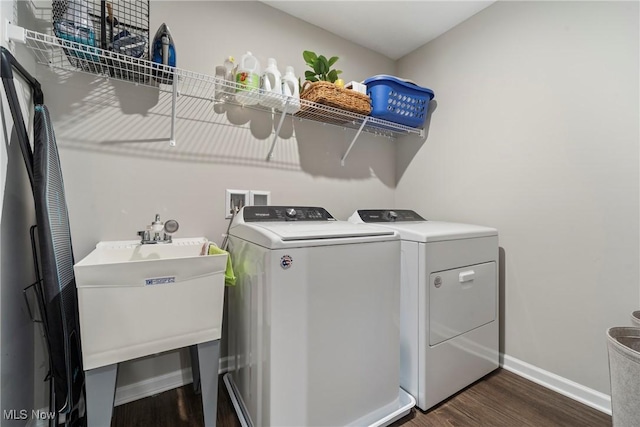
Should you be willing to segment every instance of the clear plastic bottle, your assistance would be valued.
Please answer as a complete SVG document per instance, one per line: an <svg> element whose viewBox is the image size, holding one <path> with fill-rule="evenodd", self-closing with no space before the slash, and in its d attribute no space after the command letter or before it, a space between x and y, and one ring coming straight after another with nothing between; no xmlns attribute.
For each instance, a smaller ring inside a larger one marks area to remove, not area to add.
<svg viewBox="0 0 640 427"><path fill-rule="evenodd" d="M243 105L252 105L257 104L260 100L259 92L260 84L260 64L257 58L250 53L252 52L248 52L242 56L240 62L237 67L235 76L236 86L236 100Z"/></svg>
<svg viewBox="0 0 640 427"><path fill-rule="evenodd" d="M277 108L282 106L284 101L282 94L281 74L278 70L276 60L273 58L269 58L267 62L267 67L262 75L261 84L262 93L260 104L266 107L273 108Z"/></svg>
<svg viewBox="0 0 640 427"><path fill-rule="evenodd" d="M227 100L231 98L235 92L235 66L233 57L229 55L225 60L223 65L217 65L215 68L215 75L216 79L215 84L215 99L220 100L224 96Z"/></svg>
<svg viewBox="0 0 640 427"><path fill-rule="evenodd" d="M218 100L222 99L224 93L226 88L226 83L227 83L225 78L226 74L226 68L222 65L218 65L215 69L215 78L216 76L215 85L214 99Z"/></svg>
<svg viewBox="0 0 640 427"><path fill-rule="evenodd" d="M234 85L235 81L235 73L236 67L235 60L233 56L229 56L224 60L225 75L225 79L227 83L225 87L224 92L228 94L233 94L235 91Z"/></svg>
<svg viewBox="0 0 640 427"><path fill-rule="evenodd" d="M282 78L282 92L285 98L285 104L282 110L292 114L296 112L300 109L299 84L298 80L294 73L294 70L292 66L287 66L283 77Z"/></svg>

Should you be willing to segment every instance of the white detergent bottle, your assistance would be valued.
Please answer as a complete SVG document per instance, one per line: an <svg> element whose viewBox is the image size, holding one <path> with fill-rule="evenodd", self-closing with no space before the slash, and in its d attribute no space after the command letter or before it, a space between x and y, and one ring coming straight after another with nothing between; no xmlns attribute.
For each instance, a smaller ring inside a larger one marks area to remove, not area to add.
<svg viewBox="0 0 640 427"><path fill-rule="evenodd" d="M267 67L262 75L261 84L262 93L261 94L260 104L269 108L277 108L282 106L284 102L284 99L282 95L282 91L281 74L278 70L276 60L273 58L268 58L267 63Z"/></svg>
<svg viewBox="0 0 640 427"><path fill-rule="evenodd" d="M258 103L260 99L259 93L260 83L260 64L257 58L250 53L252 52L248 52L242 56L237 68L235 77L236 85L236 101L244 105L253 105Z"/></svg>
<svg viewBox="0 0 640 427"><path fill-rule="evenodd" d="M294 73L294 70L292 66L287 66L284 76L282 78L282 92L285 97L285 105L282 109L284 112L293 114L299 110L300 106L299 85L298 80Z"/></svg>

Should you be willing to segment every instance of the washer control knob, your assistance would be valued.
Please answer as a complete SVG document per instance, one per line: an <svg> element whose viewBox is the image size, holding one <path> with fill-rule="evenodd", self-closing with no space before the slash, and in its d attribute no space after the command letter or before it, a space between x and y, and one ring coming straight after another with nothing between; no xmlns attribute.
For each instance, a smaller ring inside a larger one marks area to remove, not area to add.
<svg viewBox="0 0 640 427"><path fill-rule="evenodd" d="M440 288L442 284L442 280L441 276L436 276L436 277L434 281L434 285L436 288Z"/></svg>
<svg viewBox="0 0 640 427"><path fill-rule="evenodd" d="M291 218L295 218L297 214L296 210L293 208L287 208L285 212L287 217Z"/></svg>

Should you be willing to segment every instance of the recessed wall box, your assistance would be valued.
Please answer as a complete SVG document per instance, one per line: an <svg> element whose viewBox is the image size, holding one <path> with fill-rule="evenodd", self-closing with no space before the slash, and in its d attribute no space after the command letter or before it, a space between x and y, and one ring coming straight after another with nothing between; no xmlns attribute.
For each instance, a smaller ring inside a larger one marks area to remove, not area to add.
<svg viewBox="0 0 640 427"><path fill-rule="evenodd" d="M253 206L263 206L270 205L270 191L250 190L249 204Z"/></svg>
<svg viewBox="0 0 640 427"><path fill-rule="evenodd" d="M235 190L227 189L225 199L225 218L231 218L233 215L233 211L237 212L242 207L249 204L249 190Z"/></svg>

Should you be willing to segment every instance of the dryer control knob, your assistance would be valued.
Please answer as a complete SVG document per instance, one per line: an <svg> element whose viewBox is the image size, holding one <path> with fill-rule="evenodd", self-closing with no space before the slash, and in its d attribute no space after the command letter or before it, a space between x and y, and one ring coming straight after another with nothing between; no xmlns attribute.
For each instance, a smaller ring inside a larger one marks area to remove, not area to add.
<svg viewBox="0 0 640 427"><path fill-rule="evenodd" d="M391 210L384 212L383 217L384 219L390 222L394 222L397 218L398 216L396 212Z"/></svg>
<svg viewBox="0 0 640 427"><path fill-rule="evenodd" d="M436 288L440 288L442 284L442 280L441 276L436 276L436 277L434 281L434 285Z"/></svg>
<svg viewBox="0 0 640 427"><path fill-rule="evenodd" d="M293 208L287 208L285 212L287 217L291 218L295 218L297 213L295 209Z"/></svg>

